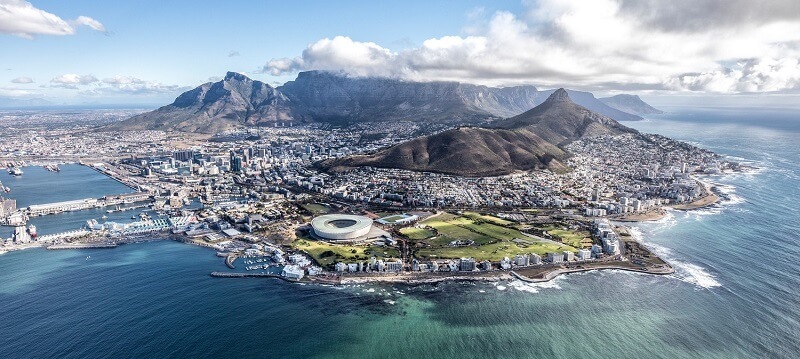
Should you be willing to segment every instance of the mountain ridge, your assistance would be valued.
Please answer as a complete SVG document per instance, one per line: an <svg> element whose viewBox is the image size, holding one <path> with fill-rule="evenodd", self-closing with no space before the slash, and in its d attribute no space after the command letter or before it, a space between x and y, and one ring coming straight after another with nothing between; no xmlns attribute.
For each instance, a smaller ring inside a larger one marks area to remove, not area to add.
<svg viewBox="0 0 800 359"><path fill-rule="evenodd" d="M601 98L597 99L605 104L617 110L637 115L639 116L655 114L662 114L662 111L646 103L638 95L621 94L613 96Z"/></svg>
<svg viewBox="0 0 800 359"><path fill-rule="evenodd" d="M564 161L571 155L563 148L570 142L586 137L638 132L620 124L611 118L595 113L573 102L565 89L557 89L543 103L517 116L495 123L490 128L476 127L461 127L422 137L398 144L369 155L358 155L324 161L318 164L322 169L332 172L342 171L356 167L367 166L442 173L462 176L475 177L506 175L514 172L545 168L559 172L569 170Z"/></svg>
<svg viewBox="0 0 800 359"><path fill-rule="evenodd" d="M532 85L498 88L454 82L417 82L375 77L353 77L325 71L307 71L299 73L296 79L276 88L238 73L230 72L219 82L207 82L178 96L173 103L109 126L104 130L161 130L206 133L210 134L247 126L272 126L290 123L325 122L336 124L387 121L445 122L456 124L475 124L486 120L512 117L539 105L552 90L541 91ZM568 90L574 101L592 110L620 120L637 120L642 118L610 107L590 93Z"/></svg>

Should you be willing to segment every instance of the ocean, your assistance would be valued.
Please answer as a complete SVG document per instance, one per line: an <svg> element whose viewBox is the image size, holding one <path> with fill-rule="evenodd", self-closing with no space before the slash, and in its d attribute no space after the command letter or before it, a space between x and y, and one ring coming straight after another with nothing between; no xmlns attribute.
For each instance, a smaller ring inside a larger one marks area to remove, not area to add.
<svg viewBox="0 0 800 359"><path fill-rule="evenodd" d="M238 357L243 358L501 358L800 358L800 238L799 188L800 164L800 118L790 111L667 108L670 113L625 125L693 143L759 168L754 172L709 177L728 197L718 206L690 212L671 211L662 221L634 225L636 236L675 266L675 275L659 276L617 271L599 271L563 276L542 285L517 282L485 283L455 283L415 286L369 284L338 287L292 284L272 279L236 279L210 278L209 272L226 268L211 250L173 242L131 244L108 250L49 251L37 249L0 255L0 358Z"/></svg>

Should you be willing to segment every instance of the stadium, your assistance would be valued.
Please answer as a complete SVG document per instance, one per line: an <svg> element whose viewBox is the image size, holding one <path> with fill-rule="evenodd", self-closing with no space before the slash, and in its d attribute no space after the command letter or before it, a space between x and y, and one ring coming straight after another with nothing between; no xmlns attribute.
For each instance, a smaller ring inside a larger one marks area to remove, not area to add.
<svg viewBox="0 0 800 359"><path fill-rule="evenodd" d="M363 216L342 214L330 214L317 217L312 220L311 224L314 234L322 239L331 240L355 240L360 238L364 238L368 235L372 228L372 219Z"/></svg>

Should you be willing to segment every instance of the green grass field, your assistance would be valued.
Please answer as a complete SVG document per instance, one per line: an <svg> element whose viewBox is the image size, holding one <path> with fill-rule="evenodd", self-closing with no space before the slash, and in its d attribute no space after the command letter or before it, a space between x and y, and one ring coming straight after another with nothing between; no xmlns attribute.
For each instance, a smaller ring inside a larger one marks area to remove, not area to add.
<svg viewBox="0 0 800 359"><path fill-rule="evenodd" d="M581 242L584 238L591 237L590 233L586 231L576 231L567 229L563 229L563 227L553 225L549 225L544 227L539 227L539 228L548 232L554 238L552 239L558 240L566 244L577 248L581 248L582 246Z"/></svg>
<svg viewBox="0 0 800 359"><path fill-rule="evenodd" d="M549 252L561 252L566 250L575 251L573 247L546 242L536 242L531 245L521 245L516 243L504 241L486 245L463 247L426 248L415 251L415 257L421 259L474 257L477 260L485 260L498 261L506 257L510 258L517 254L524 254L535 253L543 256Z"/></svg>
<svg viewBox="0 0 800 359"><path fill-rule="evenodd" d="M542 255L548 252L577 251L577 249L569 245L549 242L540 242L526 236L518 230L486 221L481 217L472 217L460 216L447 213L423 221L422 224L436 230L439 235L434 239L423 241L431 247L420 249L414 255L420 259L429 258L450 258L473 257L477 260L499 260L506 256L512 257L517 254L534 253ZM472 246L460 247L450 247L449 243L456 240L469 240L474 242ZM520 243L514 242L513 239L524 239ZM511 224L508 220L504 222Z"/></svg>
<svg viewBox="0 0 800 359"><path fill-rule="evenodd" d="M291 244L296 249L304 251L310 255L321 265L325 267L329 267L336 263L341 261L350 263L358 261L366 261L372 256L380 258L399 258L399 253L396 249L369 245L365 246L343 245L337 245L311 239L300 238Z"/></svg>
<svg viewBox="0 0 800 359"><path fill-rule="evenodd" d="M430 230L419 228L411 227L408 227L400 229L400 233L411 240L423 240L434 236L436 234Z"/></svg>
<svg viewBox="0 0 800 359"><path fill-rule="evenodd" d="M478 213L474 212L464 212L464 216L471 219L476 220L480 220L502 226L507 226L513 223L513 222L493 216L489 215L482 215Z"/></svg>
<svg viewBox="0 0 800 359"><path fill-rule="evenodd" d="M398 220L401 220L408 217L404 215L394 215L392 216L380 218L383 220L387 222L388 223L393 223Z"/></svg>
<svg viewBox="0 0 800 359"><path fill-rule="evenodd" d="M324 205L317 203L310 203L308 204L302 204L301 207L302 207L310 212L315 216L329 213L331 210L330 208Z"/></svg>

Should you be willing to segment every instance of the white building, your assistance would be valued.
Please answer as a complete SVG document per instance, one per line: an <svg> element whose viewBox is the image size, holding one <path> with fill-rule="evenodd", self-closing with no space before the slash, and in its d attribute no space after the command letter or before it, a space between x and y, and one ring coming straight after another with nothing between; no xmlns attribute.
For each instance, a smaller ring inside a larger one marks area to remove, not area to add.
<svg viewBox="0 0 800 359"><path fill-rule="evenodd" d="M516 255L514 259L514 263L518 266L528 266L529 264L529 257L525 255Z"/></svg>
<svg viewBox="0 0 800 359"><path fill-rule="evenodd" d="M548 261L552 263L561 263L564 261L564 257L563 253L548 253L547 257L547 261Z"/></svg>
<svg viewBox="0 0 800 359"><path fill-rule="evenodd" d="M591 251L587 249L579 249L576 257L577 257L578 260L587 260L591 259Z"/></svg>
<svg viewBox="0 0 800 359"><path fill-rule="evenodd" d="M289 279L296 280L302 279L304 275L304 271L300 266L296 265L287 265L286 267L285 265L281 274L284 278L285 277Z"/></svg>

